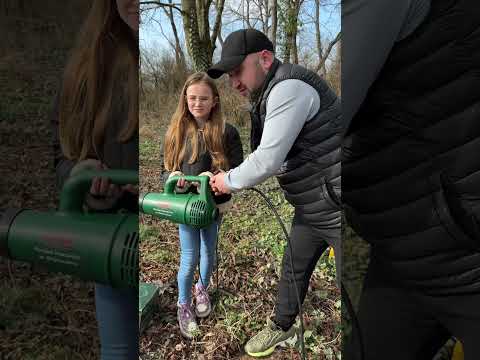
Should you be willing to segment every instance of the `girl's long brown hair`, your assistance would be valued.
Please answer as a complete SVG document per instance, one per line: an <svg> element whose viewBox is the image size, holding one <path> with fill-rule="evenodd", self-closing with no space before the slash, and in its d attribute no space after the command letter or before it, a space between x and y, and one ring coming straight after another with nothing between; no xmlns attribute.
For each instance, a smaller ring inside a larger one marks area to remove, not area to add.
<svg viewBox="0 0 480 360"><path fill-rule="evenodd" d="M198 137L198 126L196 121L188 109L186 92L189 86L200 83L207 85L211 89L213 97L216 103L212 109L209 119L205 123L203 131L205 150L209 152L212 158L212 162L213 170L227 170L229 166L228 161L225 155L223 136L225 129L225 123L221 111L221 107L218 90L213 80L209 78L207 74L203 72L197 72L187 79L180 95L180 99L176 110L171 119L170 124L165 136L164 153L164 166L167 171L171 171L180 170L180 165L184 159L187 146L191 145L191 155L187 162L191 164L196 161L201 150Z"/></svg>
<svg viewBox="0 0 480 360"><path fill-rule="evenodd" d="M94 0L89 13L80 33L65 70L59 104L59 127L60 143L64 154L67 158L75 160L82 160L88 157L98 157L98 147L102 144L105 130L111 114L111 108L116 102L125 101L128 105L128 122L119 135L118 141L124 142L132 138L138 129L138 42L135 35L125 22L121 19L117 9L115 0ZM121 94L118 93L118 85L120 81Z"/></svg>

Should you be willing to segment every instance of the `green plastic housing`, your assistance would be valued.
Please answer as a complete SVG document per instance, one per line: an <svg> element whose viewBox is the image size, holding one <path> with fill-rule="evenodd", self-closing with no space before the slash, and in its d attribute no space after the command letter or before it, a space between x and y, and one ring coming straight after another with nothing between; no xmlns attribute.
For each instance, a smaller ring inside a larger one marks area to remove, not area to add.
<svg viewBox="0 0 480 360"><path fill-rule="evenodd" d="M175 193L175 187L180 176L173 176L166 182L163 193L148 193L139 197L139 207L141 212L176 223L186 224L198 228L202 228L209 225L218 218L218 211L209 186L209 176L182 176L187 181L200 183L198 193L189 192L185 193Z"/></svg>
<svg viewBox="0 0 480 360"><path fill-rule="evenodd" d="M138 172L123 170L111 170L99 172L85 171L68 180L62 190L59 212L43 212L31 210L23 210L11 211L2 217L0 229L0 254L14 260L38 264L53 272L60 272L90 281L94 281L116 287L138 287L139 260L138 215L130 214L83 213L84 198L94 176L108 177L114 183L120 185L138 183Z"/></svg>

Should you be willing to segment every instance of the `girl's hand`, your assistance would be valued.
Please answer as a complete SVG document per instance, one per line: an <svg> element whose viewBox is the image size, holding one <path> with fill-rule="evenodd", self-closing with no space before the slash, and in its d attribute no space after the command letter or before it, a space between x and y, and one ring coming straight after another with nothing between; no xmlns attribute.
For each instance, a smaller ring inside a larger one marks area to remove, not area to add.
<svg viewBox="0 0 480 360"><path fill-rule="evenodd" d="M190 184L181 176L185 175L180 171L177 170L170 173L167 180L174 176L180 176L179 180L177 180L177 183L175 188L175 192L178 193L185 193L188 189Z"/></svg>
<svg viewBox="0 0 480 360"><path fill-rule="evenodd" d="M185 179L186 178L181 177L177 182L177 187L182 188L186 187L188 183Z"/></svg>
<svg viewBox="0 0 480 360"><path fill-rule="evenodd" d="M86 197L85 201L89 208L96 210L105 210L109 208L113 208L124 192L129 192L135 195L139 194L139 188L137 184L129 184L121 186L110 183L110 179L105 177L95 177L92 181L89 192ZM106 165L95 159L87 159L77 163L72 170L70 175L74 176L79 172L85 170L93 170L100 171L109 169Z"/></svg>
<svg viewBox="0 0 480 360"><path fill-rule="evenodd" d="M113 208L117 203L123 194L123 188L118 185L112 184L109 178L103 177L94 177L90 188L90 192L86 198L86 202L89 208L95 210L105 210ZM104 164L99 162L99 164L96 169L101 171L106 170L109 168Z"/></svg>
<svg viewBox="0 0 480 360"><path fill-rule="evenodd" d="M209 171L206 171L201 173L197 176L207 176L211 179L214 175L213 173Z"/></svg>
<svg viewBox="0 0 480 360"><path fill-rule="evenodd" d="M129 184L122 186L122 188L121 189L126 192L129 192L135 195L138 195L139 193L139 187L138 185Z"/></svg>
<svg viewBox="0 0 480 360"><path fill-rule="evenodd" d="M214 175L210 171L206 171L201 173L197 176L208 176L210 180ZM200 187L200 182L196 181L191 183L193 184L191 185L194 185L197 189L198 191Z"/></svg>
<svg viewBox="0 0 480 360"><path fill-rule="evenodd" d="M183 193L187 192L191 184L189 183L191 182L186 181L185 178L181 177L177 182L175 192L178 193Z"/></svg>

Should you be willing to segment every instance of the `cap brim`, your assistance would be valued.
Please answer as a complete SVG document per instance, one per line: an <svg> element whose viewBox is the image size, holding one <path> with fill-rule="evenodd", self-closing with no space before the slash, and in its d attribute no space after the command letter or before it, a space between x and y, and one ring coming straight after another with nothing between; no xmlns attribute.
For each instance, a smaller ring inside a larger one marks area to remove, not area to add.
<svg viewBox="0 0 480 360"><path fill-rule="evenodd" d="M211 78L216 79L223 75L223 74L231 71L238 67L242 63L246 56L247 55L240 55L236 56L232 56L222 60L207 70L207 73Z"/></svg>

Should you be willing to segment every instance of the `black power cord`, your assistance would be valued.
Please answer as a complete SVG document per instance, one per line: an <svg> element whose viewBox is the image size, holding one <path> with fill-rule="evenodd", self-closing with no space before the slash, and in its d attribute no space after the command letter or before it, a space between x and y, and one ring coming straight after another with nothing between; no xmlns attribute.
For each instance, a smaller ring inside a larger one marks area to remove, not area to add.
<svg viewBox="0 0 480 360"><path fill-rule="evenodd" d="M300 339L302 360L306 359L304 339L303 311L295 276L293 261L293 252L288 233L284 224L274 206L269 199L263 192L256 188L253 187L248 189L259 194L265 201L274 214L284 233L290 254L290 263L298 307L299 311L300 325ZM365 359L362 335L361 332L359 322L354 310L351 300L345 287L343 282L341 282L341 294L352 321L352 327L355 331L357 335L359 343L359 350L361 360ZM218 292L220 289L218 285L218 270L219 266L218 249L218 235L220 226L220 222L217 231L216 254L216 288L215 292Z"/></svg>
<svg viewBox="0 0 480 360"><path fill-rule="evenodd" d="M355 311L353 307L352 303L345 286L343 282L341 282L341 295L343 299L346 306L347 310L350 315L352 323L352 333L353 329L358 337L359 347L360 360L364 360L365 358L363 340L361 332L360 325L358 319L355 314Z"/></svg>
<svg viewBox="0 0 480 360"><path fill-rule="evenodd" d="M258 193L265 201L270 209L272 210L276 217L278 222L281 226L287 240L288 247L290 251L290 263L292 271L294 284L299 311L300 323L300 329L301 352L302 360L306 360L304 338L303 312L297 285L294 274L293 260L293 253L291 245L289 236L284 224L273 205L266 195L261 191L255 188L250 188L247 190L251 190ZM216 275L216 288L214 292L218 294L220 290L218 283L218 270L219 266L218 249L218 235L219 231L217 231L216 254L216 267L215 271ZM230 293L229 291L226 292Z"/></svg>
<svg viewBox="0 0 480 360"><path fill-rule="evenodd" d="M293 252L288 233L284 224L275 208L271 202L268 198L263 192L258 189L253 187L248 189L257 193L264 199L268 206L273 212L275 216L283 231L287 241L287 246L289 250L290 254L290 263L294 285L297 301L299 311L300 325L300 333L301 355L303 360L305 360L306 356L304 340L303 312L297 285L295 277L295 273L293 263Z"/></svg>
<svg viewBox="0 0 480 360"><path fill-rule="evenodd" d="M294 274L293 260L293 252L288 233L284 224L273 205L265 194L256 188L250 188L249 190L255 191L265 200L269 207L274 213L278 222L281 226L288 244L288 246L290 253L290 263L293 275L293 279L299 311L300 323L302 360L305 360L304 328L303 323L303 314L302 307ZM356 316L351 300L342 281L341 282L341 295L343 298L348 312L352 320L352 328L354 329L359 341L359 352L361 360L365 359L363 343L363 340L358 319Z"/></svg>

